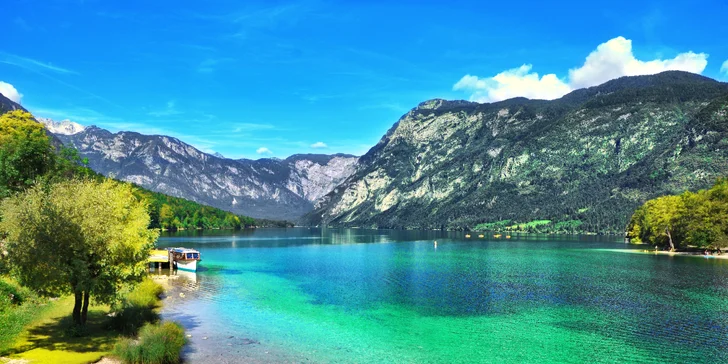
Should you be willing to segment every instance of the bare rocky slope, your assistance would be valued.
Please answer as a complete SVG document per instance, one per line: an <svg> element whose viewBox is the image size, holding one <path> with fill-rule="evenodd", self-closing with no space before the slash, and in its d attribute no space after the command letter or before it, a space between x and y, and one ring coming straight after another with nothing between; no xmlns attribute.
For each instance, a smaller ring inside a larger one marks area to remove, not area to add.
<svg viewBox="0 0 728 364"><path fill-rule="evenodd" d="M295 220L312 209L314 201L329 192L353 172L358 158L350 155L295 155L285 159L235 160L223 158L205 153L175 138L157 135L144 135L133 132L112 133L104 129L93 126L83 128L69 121L59 122L40 119L64 144L74 146L83 158L88 158L90 168L97 172L113 178L134 183L151 190L209 205L239 214L260 218Z"/></svg>
<svg viewBox="0 0 728 364"><path fill-rule="evenodd" d="M650 198L663 194L708 187L718 177L728 175L728 85L702 76L681 72L667 72L657 75L620 78L595 87L575 91L558 100L548 101L519 98L493 103L435 100L424 102L403 116L367 154L361 157L355 173L317 203L315 210L304 218L306 223L347 226L402 228L470 228L483 223L510 225L549 220L552 231L617 233L622 231L634 208Z"/></svg>

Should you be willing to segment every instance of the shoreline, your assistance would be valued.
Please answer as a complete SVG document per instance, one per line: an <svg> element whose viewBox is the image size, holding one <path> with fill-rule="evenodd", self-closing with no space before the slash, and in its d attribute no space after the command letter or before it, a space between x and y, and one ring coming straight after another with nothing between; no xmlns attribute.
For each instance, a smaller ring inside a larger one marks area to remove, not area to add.
<svg viewBox="0 0 728 364"><path fill-rule="evenodd" d="M667 251L647 250L639 250L635 249L631 250L627 249L629 250L624 250L625 252L641 254L657 255L678 256L701 257L707 259L728 259L728 253L717 255L714 254L708 255L698 252L689 252L681 251L671 252Z"/></svg>

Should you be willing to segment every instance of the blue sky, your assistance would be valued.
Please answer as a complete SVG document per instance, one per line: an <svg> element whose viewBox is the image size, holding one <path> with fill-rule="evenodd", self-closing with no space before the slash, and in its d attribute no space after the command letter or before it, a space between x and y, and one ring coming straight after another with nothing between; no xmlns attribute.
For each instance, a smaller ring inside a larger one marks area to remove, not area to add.
<svg viewBox="0 0 728 364"><path fill-rule="evenodd" d="M432 98L465 99L486 102L517 96L553 99L571 90L627 74L653 73L666 69L684 69L728 81L728 21L728 4L724 1L611 1L600 7L584 1L547 2L413 1L390 2L274 1L116 1L4 0L0 60L0 92L10 93L37 116L74 120L85 125L95 124L113 131L126 130L175 136L207 152L215 151L234 158L284 157L296 153L366 153L398 118L420 102Z"/></svg>

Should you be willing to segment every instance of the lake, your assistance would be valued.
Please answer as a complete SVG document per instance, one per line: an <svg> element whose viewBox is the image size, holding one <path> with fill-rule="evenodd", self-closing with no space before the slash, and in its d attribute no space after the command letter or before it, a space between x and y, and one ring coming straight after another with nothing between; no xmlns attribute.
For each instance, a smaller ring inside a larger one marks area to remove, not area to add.
<svg viewBox="0 0 728 364"><path fill-rule="evenodd" d="M466 238L463 232L366 230L354 229L330 230L298 228L168 234L160 238L159 247L182 246L197 249L202 253L201 271L171 279L162 317L182 323L192 336L184 355L189 363L281 362L380 363L456 363L675 362L728 362L728 260L699 257L636 254L646 247L625 245L620 238L532 236Z"/></svg>

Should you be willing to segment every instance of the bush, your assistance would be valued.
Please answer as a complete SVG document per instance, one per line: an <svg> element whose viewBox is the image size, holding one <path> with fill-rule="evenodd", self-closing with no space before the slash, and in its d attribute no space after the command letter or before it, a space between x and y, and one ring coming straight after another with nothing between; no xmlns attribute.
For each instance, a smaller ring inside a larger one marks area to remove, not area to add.
<svg viewBox="0 0 728 364"><path fill-rule="evenodd" d="M163 287L159 284L150 279L145 279L130 292L125 299L126 303L126 306L132 306L153 308L157 306L161 295L164 291Z"/></svg>
<svg viewBox="0 0 728 364"><path fill-rule="evenodd" d="M33 292L26 288L21 286L9 278L0 276L0 357L8 354L8 350L12 347L16 339L26 326L30 323L45 309L47 301L41 299Z"/></svg>
<svg viewBox="0 0 728 364"><path fill-rule="evenodd" d="M116 344L113 350L113 354L121 359L123 362L131 364L139 363L150 364L157 364L178 363L180 360L180 353L186 342L183 328L179 324L172 322L164 322L157 325L151 324L147 324L140 330L139 339L135 341L131 339L123 339Z"/></svg>
<svg viewBox="0 0 728 364"><path fill-rule="evenodd" d="M154 310L158 305L160 296L163 292L163 287L150 279L146 279L129 292L116 310L116 314L110 319L110 327L128 335L135 335L144 324L157 322L159 318L158 314Z"/></svg>
<svg viewBox="0 0 728 364"><path fill-rule="evenodd" d="M10 305L18 305L22 304L25 299L26 295L28 294L27 289L24 289L16 284L14 284L9 281L0 278L0 311L10 307Z"/></svg>

